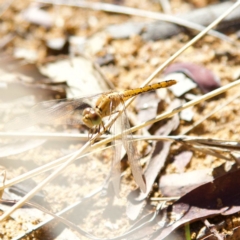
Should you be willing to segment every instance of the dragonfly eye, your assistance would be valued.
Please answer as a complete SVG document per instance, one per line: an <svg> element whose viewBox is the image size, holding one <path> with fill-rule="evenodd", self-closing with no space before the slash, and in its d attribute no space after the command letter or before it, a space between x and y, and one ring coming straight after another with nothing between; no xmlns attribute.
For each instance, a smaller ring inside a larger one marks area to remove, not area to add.
<svg viewBox="0 0 240 240"><path fill-rule="evenodd" d="M97 112L92 108L86 108L83 112L83 116L82 121L83 119L84 124L90 128L92 128L96 126L101 124L101 118Z"/></svg>

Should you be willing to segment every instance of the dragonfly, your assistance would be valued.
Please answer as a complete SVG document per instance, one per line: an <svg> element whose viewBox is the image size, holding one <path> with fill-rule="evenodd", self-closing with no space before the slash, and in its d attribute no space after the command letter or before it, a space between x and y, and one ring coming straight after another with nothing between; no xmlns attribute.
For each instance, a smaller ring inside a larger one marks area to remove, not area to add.
<svg viewBox="0 0 240 240"><path fill-rule="evenodd" d="M104 118L109 117L117 113L119 105L122 105L124 110L121 115L122 116L121 131L123 132L130 127L129 122L126 116L126 112L124 108L124 102L133 97L140 94L162 88L170 87L178 82L175 80L167 80L160 82L151 84L144 87L120 91L112 91L86 97L74 99L52 100L39 103L32 108L28 114L23 117L17 118L11 122L11 126L19 128L23 128L38 124L51 124L64 123L70 125L83 124L87 126L92 133L99 133L102 127L103 131L107 130L104 123ZM129 138L122 134L122 141L128 156L130 166L134 179L142 191L146 193L146 182L144 177L142 168L139 162L139 157L133 143ZM91 104L95 99L95 104ZM116 159L114 165L117 161Z"/></svg>

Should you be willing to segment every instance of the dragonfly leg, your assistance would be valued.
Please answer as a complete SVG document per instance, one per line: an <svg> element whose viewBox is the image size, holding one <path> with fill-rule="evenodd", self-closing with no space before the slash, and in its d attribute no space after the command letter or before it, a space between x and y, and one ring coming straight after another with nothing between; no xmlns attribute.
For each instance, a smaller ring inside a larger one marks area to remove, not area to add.
<svg viewBox="0 0 240 240"><path fill-rule="evenodd" d="M88 134L88 140L91 140L93 136L93 129L89 129Z"/></svg>
<svg viewBox="0 0 240 240"><path fill-rule="evenodd" d="M105 133L107 129L106 129L104 124L102 120L101 124L104 131ZM99 131L100 129L100 124L99 126Z"/></svg>
<svg viewBox="0 0 240 240"><path fill-rule="evenodd" d="M102 132L100 131L101 129L101 125L105 133L106 129L103 122L102 123L96 126L93 127L95 128L89 128L88 135L88 140L90 140L90 141L94 138L94 134Z"/></svg>

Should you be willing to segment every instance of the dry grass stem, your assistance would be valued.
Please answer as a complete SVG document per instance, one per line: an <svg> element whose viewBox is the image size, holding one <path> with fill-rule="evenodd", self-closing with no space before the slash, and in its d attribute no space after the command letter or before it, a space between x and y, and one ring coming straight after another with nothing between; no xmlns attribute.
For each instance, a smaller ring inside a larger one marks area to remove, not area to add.
<svg viewBox="0 0 240 240"><path fill-rule="evenodd" d="M236 94L221 105L217 107L212 111L208 114L206 115L201 119L195 123L193 123L193 125L188 129L181 133L181 135L185 135L191 131L197 126L207 119L211 116L225 107L231 103L231 102L240 97L240 94L238 93Z"/></svg>
<svg viewBox="0 0 240 240"><path fill-rule="evenodd" d="M160 13L133 8L121 6L118 6L113 4L92 2L82 1L67 1L69 2L63 1L40 0L37 2L47 3L57 5L62 5L73 6L95 10L103 11L107 12L116 13L127 15L137 16L152 19L164 21L172 23L192 29L199 31L204 31L205 27L199 24L185 20L186 19L179 18L173 15L171 15ZM221 33L214 30L209 30L209 34L220 39L234 44L233 40L225 35Z"/></svg>
<svg viewBox="0 0 240 240"><path fill-rule="evenodd" d="M11 208L7 211L0 217L0 221L2 221L12 214L15 210L19 208L27 201L32 197L49 182L53 179L73 161L80 156L88 149L90 145L90 141L88 141L84 146L73 154L72 155L68 160L59 167L51 174L39 184L32 190L27 194L20 200Z"/></svg>

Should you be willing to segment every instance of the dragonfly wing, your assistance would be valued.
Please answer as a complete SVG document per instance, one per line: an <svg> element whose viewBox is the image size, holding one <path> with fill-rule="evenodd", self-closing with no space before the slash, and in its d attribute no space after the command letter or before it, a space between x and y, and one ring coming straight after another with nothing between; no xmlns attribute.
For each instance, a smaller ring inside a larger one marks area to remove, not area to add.
<svg viewBox="0 0 240 240"><path fill-rule="evenodd" d="M113 143L114 149L114 155L112 163L111 177L115 194L117 195L115 196L119 196L120 188L121 169L121 163L120 165L121 156L122 142L123 141L114 139ZM113 128L114 126L114 134L116 133L115 129L117 125L115 121Z"/></svg>
<svg viewBox="0 0 240 240"><path fill-rule="evenodd" d="M13 121L9 122L7 128L14 129L19 129L28 127L33 125L40 124L66 124L70 125L82 123L81 120L82 112L85 108L91 106L83 100L86 98L79 98L81 99L65 100L54 100L42 102L36 105L30 110L28 114L15 118Z"/></svg>
<svg viewBox="0 0 240 240"><path fill-rule="evenodd" d="M126 110L123 102L123 111L121 115L122 129L123 130L122 139L124 146L125 150L126 149L130 166L134 178L136 182L140 188L145 194L146 190L146 183L142 168L139 161L140 159L140 155L137 150L136 145L137 144L133 141L133 137L131 133L129 134L124 134L124 130L131 128L127 117Z"/></svg>

